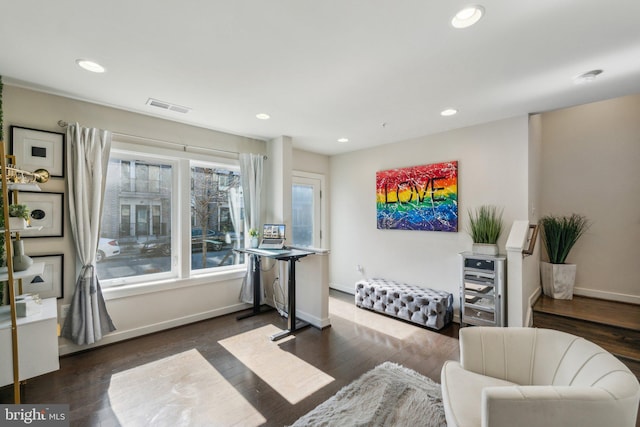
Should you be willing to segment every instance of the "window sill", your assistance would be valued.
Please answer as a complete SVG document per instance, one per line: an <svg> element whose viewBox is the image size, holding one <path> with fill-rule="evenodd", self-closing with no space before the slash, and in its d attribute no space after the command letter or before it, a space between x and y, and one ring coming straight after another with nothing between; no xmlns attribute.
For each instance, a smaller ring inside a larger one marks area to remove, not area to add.
<svg viewBox="0 0 640 427"><path fill-rule="evenodd" d="M170 291L192 286L199 286L213 284L217 282L240 279L244 277L246 273L246 268L244 265L240 268L221 272L208 273L199 275L195 275L189 278L181 279L176 278L124 285L105 288L102 289L103 296L106 301L152 293Z"/></svg>

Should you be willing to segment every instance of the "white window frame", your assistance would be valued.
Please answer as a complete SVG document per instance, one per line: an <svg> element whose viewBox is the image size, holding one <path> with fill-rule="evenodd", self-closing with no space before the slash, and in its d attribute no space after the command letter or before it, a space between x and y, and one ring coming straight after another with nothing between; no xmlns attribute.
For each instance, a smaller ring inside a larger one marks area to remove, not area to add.
<svg viewBox="0 0 640 427"><path fill-rule="evenodd" d="M195 153L155 146L150 143L140 144L117 140L114 135L111 152L116 154L121 158L157 160L171 164L174 168L171 199L174 209L171 220L172 238L172 268L170 272L124 278L100 280L105 300L115 299L185 287L212 284L218 282L242 278L246 273L246 263L231 266L217 267L192 271L190 262L191 252L190 195L191 165L197 163L220 166L239 170L239 161L235 159L217 157L199 152Z"/></svg>

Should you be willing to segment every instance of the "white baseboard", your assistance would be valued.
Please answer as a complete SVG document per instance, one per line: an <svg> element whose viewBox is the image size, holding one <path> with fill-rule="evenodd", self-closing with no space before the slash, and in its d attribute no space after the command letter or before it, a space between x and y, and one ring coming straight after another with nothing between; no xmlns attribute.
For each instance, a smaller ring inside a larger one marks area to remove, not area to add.
<svg viewBox="0 0 640 427"><path fill-rule="evenodd" d="M335 283L332 283L329 285L331 289L333 289L353 295L355 295L355 288L353 285L349 286Z"/></svg>
<svg viewBox="0 0 640 427"><path fill-rule="evenodd" d="M628 303L640 305L640 296L636 295L632 295L609 292L584 288L574 287L574 294L576 295L602 299Z"/></svg>
<svg viewBox="0 0 640 427"><path fill-rule="evenodd" d="M194 314L149 325L143 327L126 330L117 330L107 335L97 343L89 345L78 346L67 340L60 340L59 353L61 355L71 354L77 352L138 337L152 333L220 316L251 308L251 304L239 303L231 306Z"/></svg>
<svg viewBox="0 0 640 427"><path fill-rule="evenodd" d="M327 327L331 326L330 320L329 318L323 319L313 316L308 313L304 312L305 311L296 310L296 317L307 322L313 326L319 329L323 329Z"/></svg>

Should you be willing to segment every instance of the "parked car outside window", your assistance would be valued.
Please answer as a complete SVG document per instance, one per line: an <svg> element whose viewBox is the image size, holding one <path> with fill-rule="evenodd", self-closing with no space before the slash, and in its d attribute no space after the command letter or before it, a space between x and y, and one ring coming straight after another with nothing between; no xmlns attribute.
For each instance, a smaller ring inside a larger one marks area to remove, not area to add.
<svg viewBox="0 0 640 427"><path fill-rule="evenodd" d="M225 238L224 234L221 233L214 230L208 230L205 236L202 235L202 230L199 228L192 228L192 236L191 240L192 252L202 252L203 248L203 241L207 246L207 251L218 251L222 249L226 245Z"/></svg>
<svg viewBox="0 0 640 427"><path fill-rule="evenodd" d="M158 255L167 256L171 255L171 240L169 236L145 242L140 250L142 255Z"/></svg>
<svg viewBox="0 0 640 427"><path fill-rule="evenodd" d="M97 252L96 257L96 262L102 262L104 259L115 256L120 254L120 247L117 240L108 238L100 238Z"/></svg>

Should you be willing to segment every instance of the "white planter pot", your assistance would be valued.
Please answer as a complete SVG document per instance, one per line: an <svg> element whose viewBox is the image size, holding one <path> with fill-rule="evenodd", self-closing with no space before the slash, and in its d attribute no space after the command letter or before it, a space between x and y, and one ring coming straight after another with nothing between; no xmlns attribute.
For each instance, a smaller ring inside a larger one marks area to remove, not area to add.
<svg viewBox="0 0 640 427"><path fill-rule="evenodd" d="M575 283L576 272L577 266L574 264L553 264L546 262L541 262L541 279L544 294L555 299L565 299L569 300L573 298L573 291Z"/></svg>
<svg viewBox="0 0 640 427"><path fill-rule="evenodd" d="M16 230L18 231L23 230L27 227L27 223L25 219L18 217L9 217L9 229L12 230Z"/></svg>
<svg viewBox="0 0 640 427"><path fill-rule="evenodd" d="M14 240L13 243L13 268L15 272L27 270L33 263L33 259L26 255L25 256L24 249L23 240Z"/></svg>
<svg viewBox="0 0 640 427"><path fill-rule="evenodd" d="M473 243L472 248L472 253L479 255L498 255L499 251L497 244L489 244L477 243Z"/></svg>

